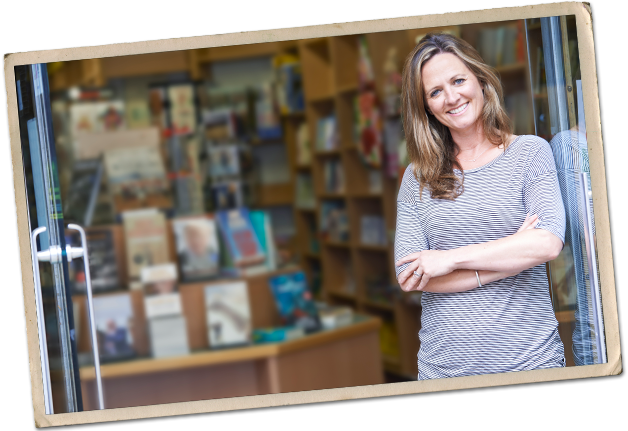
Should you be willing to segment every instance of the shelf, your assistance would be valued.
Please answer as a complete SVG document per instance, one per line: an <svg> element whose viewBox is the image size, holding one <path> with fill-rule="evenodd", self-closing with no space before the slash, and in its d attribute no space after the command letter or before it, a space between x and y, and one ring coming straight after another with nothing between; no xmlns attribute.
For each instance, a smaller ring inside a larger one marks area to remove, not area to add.
<svg viewBox="0 0 628 431"><path fill-rule="evenodd" d="M383 194L382 190L378 192L357 192L351 193L350 192L349 197L359 199L381 199L383 195Z"/></svg>
<svg viewBox="0 0 628 431"><path fill-rule="evenodd" d="M391 303L386 303L378 301L367 300L363 302L365 306L370 308L374 308L386 311L393 312L394 310L394 305Z"/></svg>
<svg viewBox="0 0 628 431"><path fill-rule="evenodd" d="M306 252L304 252L303 255L306 258L319 260L321 258L319 253L315 253L310 251Z"/></svg>
<svg viewBox="0 0 628 431"><path fill-rule="evenodd" d="M329 103L333 102L335 97L334 93L327 93L325 94L317 95L308 99L307 98L307 103L314 104Z"/></svg>
<svg viewBox="0 0 628 431"><path fill-rule="evenodd" d="M359 89L357 84L353 84L349 85L345 85L341 87L337 88L337 93L340 94L348 94L358 92Z"/></svg>
<svg viewBox="0 0 628 431"><path fill-rule="evenodd" d="M337 200L340 199L344 199L348 196L344 193L333 193L325 192L317 195L320 199L333 199Z"/></svg>
<svg viewBox="0 0 628 431"><path fill-rule="evenodd" d="M315 150L314 154L318 157L329 157L340 156L341 152L340 148L334 148L336 149L322 150Z"/></svg>
<svg viewBox="0 0 628 431"><path fill-rule="evenodd" d="M357 246L358 248L364 250L373 251L388 252L389 250L389 246L387 245L373 244L368 244L358 243Z"/></svg>
<svg viewBox="0 0 628 431"><path fill-rule="evenodd" d="M344 300L357 301L355 294L348 293L339 291L329 291L328 294L337 298L344 299Z"/></svg>
<svg viewBox="0 0 628 431"><path fill-rule="evenodd" d="M295 209L300 212L307 213L314 213L316 212L316 208L314 207L310 208L302 207L296 207L295 205Z"/></svg>
<svg viewBox="0 0 628 431"><path fill-rule="evenodd" d="M280 117L286 119L304 119L305 117L305 112L303 111L296 111L294 112L284 113L280 114Z"/></svg>
<svg viewBox="0 0 628 431"><path fill-rule="evenodd" d="M312 167L311 164L302 164L300 165L296 165L295 168L296 170L301 171L311 171Z"/></svg>
<svg viewBox="0 0 628 431"><path fill-rule="evenodd" d="M349 249L351 247L349 242L347 241L342 241L344 242L338 241L329 240L325 240L321 242L323 245L332 247Z"/></svg>
<svg viewBox="0 0 628 431"><path fill-rule="evenodd" d="M292 205L294 201L294 192L292 183L282 183L280 184L260 185L258 189L258 195L256 201L256 206L260 206L262 207L269 206Z"/></svg>
<svg viewBox="0 0 628 431"><path fill-rule="evenodd" d="M395 374L401 375L402 373L401 367L400 358L382 354L382 358L384 366L385 371Z"/></svg>
<svg viewBox="0 0 628 431"><path fill-rule="evenodd" d="M501 75L505 75L508 74L525 72L526 68L526 63L513 63L515 64L511 64L499 66L495 68L497 72Z"/></svg>

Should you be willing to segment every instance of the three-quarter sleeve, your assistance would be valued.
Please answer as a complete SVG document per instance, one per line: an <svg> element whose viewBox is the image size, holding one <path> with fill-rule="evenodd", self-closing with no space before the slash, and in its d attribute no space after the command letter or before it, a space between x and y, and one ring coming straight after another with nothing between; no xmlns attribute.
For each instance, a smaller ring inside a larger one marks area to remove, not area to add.
<svg viewBox="0 0 628 431"><path fill-rule="evenodd" d="M397 201L397 215L394 246L395 262L410 254L429 249L429 244L420 221L418 206L414 204L414 197L416 189L418 185L413 173L411 167L407 167L400 188ZM395 268L397 277L410 264L407 263Z"/></svg>
<svg viewBox="0 0 628 431"><path fill-rule="evenodd" d="M561 194L554 158L549 144L543 140L538 151L530 160L526 169L523 188L523 196L526 212L531 215L536 214L539 219L536 229L544 229L554 234L564 243L566 224L565 211Z"/></svg>

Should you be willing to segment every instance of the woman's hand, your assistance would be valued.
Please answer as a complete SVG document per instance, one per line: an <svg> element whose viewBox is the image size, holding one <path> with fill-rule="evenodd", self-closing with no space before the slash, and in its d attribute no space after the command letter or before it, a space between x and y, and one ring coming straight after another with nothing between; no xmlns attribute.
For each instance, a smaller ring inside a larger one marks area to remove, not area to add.
<svg viewBox="0 0 628 431"><path fill-rule="evenodd" d="M452 260L448 258L448 251L444 250L425 250L420 252L411 254L399 260L394 264L397 266L410 262L410 265L399 275L398 281L403 291L418 290L422 290L428 282L430 278L446 275L452 272L455 268Z"/></svg>
<svg viewBox="0 0 628 431"><path fill-rule="evenodd" d="M443 276L449 274L457 269L452 259L449 258L448 251L434 250L426 250L419 252L410 254L396 262L395 265L399 266L406 263L411 263L403 272L399 274L398 281L403 291L419 290L423 290L431 278ZM527 215L517 233L530 229L534 229L539 222L538 215Z"/></svg>

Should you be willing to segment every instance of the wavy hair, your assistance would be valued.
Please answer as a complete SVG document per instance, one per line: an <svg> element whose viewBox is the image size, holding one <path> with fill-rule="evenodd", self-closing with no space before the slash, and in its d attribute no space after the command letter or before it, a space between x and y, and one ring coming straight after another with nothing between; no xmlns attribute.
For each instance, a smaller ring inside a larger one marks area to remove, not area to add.
<svg viewBox="0 0 628 431"><path fill-rule="evenodd" d="M512 132L512 124L503 107L503 91L501 82L495 69L486 64L478 53L469 43L452 35L439 33L429 33L420 41L406 60L402 76L402 114L408 157L413 166L413 172L420 186L420 197L425 187L431 192L431 198L453 200L464 192L464 176L459 176L454 173L454 169L463 170L456 158L456 148L449 129L428 112L422 82L422 68L425 63L440 53L450 53L456 55L476 77L483 89L484 101L481 117L485 136L495 146L508 145L507 140Z"/></svg>

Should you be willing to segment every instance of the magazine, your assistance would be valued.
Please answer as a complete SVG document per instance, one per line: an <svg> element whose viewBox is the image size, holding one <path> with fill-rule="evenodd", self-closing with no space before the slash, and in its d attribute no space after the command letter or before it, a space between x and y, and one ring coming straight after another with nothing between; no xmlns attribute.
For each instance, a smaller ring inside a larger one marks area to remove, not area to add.
<svg viewBox="0 0 628 431"><path fill-rule="evenodd" d="M263 263L266 257L255 232L247 208L242 207L237 209L224 211L217 211L215 216L218 223L221 234L232 262L235 267L242 267Z"/></svg>
<svg viewBox="0 0 628 431"><path fill-rule="evenodd" d="M182 314L182 306L177 284L177 274L176 265L171 262L166 264L143 267L141 271L141 280L144 291L144 296L145 314L148 319L164 316L178 315Z"/></svg>
<svg viewBox="0 0 628 431"><path fill-rule="evenodd" d="M296 326L304 329L307 333L320 329L320 323L316 308L311 295L307 287L305 276L303 272L294 272L296 273L278 275L269 279L270 287L281 318L284 325Z"/></svg>
<svg viewBox="0 0 628 431"><path fill-rule="evenodd" d="M156 209L142 209L144 210L126 211L122 215L126 243L127 261L129 278L139 278L142 266L156 265L169 262L168 249L169 251L166 227L165 216Z"/></svg>
<svg viewBox="0 0 628 431"><path fill-rule="evenodd" d="M206 286L204 291L208 330L209 345L213 348L217 348L244 344L248 344L251 340L251 331L252 327L247 284L241 281Z"/></svg>
<svg viewBox="0 0 628 431"><path fill-rule="evenodd" d="M187 281L212 277L218 275L219 269L219 247L216 229L216 224L214 220L204 216L178 219L173 220L173 228L175 235L178 260L182 278Z"/></svg>
<svg viewBox="0 0 628 431"><path fill-rule="evenodd" d="M133 348L132 326L133 312L131 299L128 293L114 295L98 296L93 298L94 313L94 317L97 334L97 338L99 349L99 357L102 362L128 358L134 356L135 352Z"/></svg>

